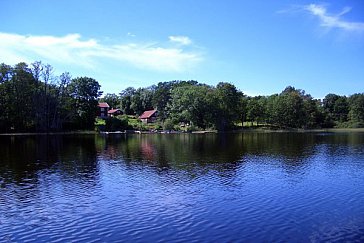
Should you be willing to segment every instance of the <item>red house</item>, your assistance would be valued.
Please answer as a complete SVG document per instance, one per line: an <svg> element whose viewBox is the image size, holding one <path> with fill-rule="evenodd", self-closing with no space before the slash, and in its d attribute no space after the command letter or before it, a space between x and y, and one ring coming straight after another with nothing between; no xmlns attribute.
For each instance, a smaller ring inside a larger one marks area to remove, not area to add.
<svg viewBox="0 0 364 243"><path fill-rule="evenodd" d="M149 111L144 111L139 117L140 120L144 123L151 123L155 121L157 117L157 110L147 110Z"/></svg>
<svg viewBox="0 0 364 243"><path fill-rule="evenodd" d="M98 106L99 108L97 116L101 118L107 118L109 109L110 109L110 106L105 102L101 103L99 103Z"/></svg>
<svg viewBox="0 0 364 243"><path fill-rule="evenodd" d="M115 116L121 115L122 113L123 112L119 109L112 109L108 111L108 115L112 117Z"/></svg>

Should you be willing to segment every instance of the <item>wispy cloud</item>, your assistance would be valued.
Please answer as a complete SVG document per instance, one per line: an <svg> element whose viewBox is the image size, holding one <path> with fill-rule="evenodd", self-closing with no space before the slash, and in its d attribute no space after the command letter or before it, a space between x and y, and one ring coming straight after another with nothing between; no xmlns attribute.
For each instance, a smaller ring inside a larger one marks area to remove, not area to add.
<svg viewBox="0 0 364 243"><path fill-rule="evenodd" d="M130 32L128 32L127 35L129 37L136 37L136 35Z"/></svg>
<svg viewBox="0 0 364 243"><path fill-rule="evenodd" d="M342 18L345 14L351 11L351 7L345 7L340 13L336 14L334 14L328 13L326 5L314 4L304 5L303 8L304 10L312 15L313 15L319 18L321 26L329 28L336 28L341 29L347 31L356 31L360 32L364 31L364 23L362 22L353 22L347 21Z"/></svg>
<svg viewBox="0 0 364 243"><path fill-rule="evenodd" d="M186 36L169 36L169 40L172 42L178 43L184 45L188 45L192 44L192 42L190 38Z"/></svg>
<svg viewBox="0 0 364 243"><path fill-rule="evenodd" d="M203 60L202 56L199 52L187 51L177 46L171 47L165 47L161 44L148 44L132 43L113 45L109 45L103 44L94 39L83 40L80 34L71 34L59 37L53 36L35 36L31 35L27 36L18 34L0 33L0 62L4 62L10 64L22 61L30 62L36 60L47 61L68 64L91 68L95 67L97 63L107 60L111 60L116 61L118 65L131 65L140 69L145 69L162 72L182 72L194 66Z"/></svg>

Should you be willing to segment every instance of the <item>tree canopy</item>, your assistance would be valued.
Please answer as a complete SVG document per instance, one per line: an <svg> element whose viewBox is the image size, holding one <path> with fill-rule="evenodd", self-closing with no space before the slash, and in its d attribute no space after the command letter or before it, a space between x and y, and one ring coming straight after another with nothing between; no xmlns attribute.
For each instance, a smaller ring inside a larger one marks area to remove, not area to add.
<svg viewBox="0 0 364 243"><path fill-rule="evenodd" d="M42 131L42 132L53 131L60 131L66 129L93 129L95 117L98 101L98 97L101 95L99 83L94 79L86 77L71 79L70 74L66 72L57 77L53 73L53 68L48 64L44 64L40 62L35 62L30 65L23 63L16 64L14 67L4 64L0 64L0 131L5 132Z"/></svg>
<svg viewBox="0 0 364 243"><path fill-rule="evenodd" d="M346 96L328 93L323 100L315 99L305 91L288 85L281 93L267 96L247 96L232 84L227 82L220 82L215 86L198 83L194 80L185 81L179 80L158 83L149 87L129 87L123 90L119 94L109 93L101 98L100 84L95 79L88 77L82 77L72 78L70 74L66 72L58 76L54 75L52 65L35 62L29 65L25 63L19 63L13 66L2 63L0 67L0 132L43 131L56 131L80 129L93 129L95 120L98 102L106 102L113 108L119 108L127 115L140 116L145 110L158 109L158 120L164 127L171 128L183 124L189 124L204 129L230 130L243 125L252 124L263 126L283 128L300 128L345 127L364 127L364 92Z"/></svg>

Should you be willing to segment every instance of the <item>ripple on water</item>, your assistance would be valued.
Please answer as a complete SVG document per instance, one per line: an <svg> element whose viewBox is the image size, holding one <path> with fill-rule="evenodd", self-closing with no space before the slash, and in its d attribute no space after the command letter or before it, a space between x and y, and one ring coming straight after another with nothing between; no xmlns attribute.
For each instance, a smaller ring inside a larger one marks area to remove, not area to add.
<svg viewBox="0 0 364 243"><path fill-rule="evenodd" d="M1 189L0 204L0 241L27 242L180 242L235 242L250 241L255 242L342 241L363 242L364 232L364 187L363 144L355 149L348 149L348 145L336 150L337 145L319 145L311 149L308 145L293 151L274 144L254 145L254 149L249 149L250 144L243 140L238 155L234 161L229 161L229 154L219 155L212 151L214 155L206 158L200 155L190 156L186 150L182 158L175 157L179 154L172 154L172 161L163 162L163 168L159 167L160 161L146 160L135 151L130 151L135 144L120 144L114 149L116 154L111 161L99 154L95 161L81 163L70 155L69 161L57 162L50 167L33 172L33 178L27 177L20 180L0 178ZM126 154L136 153L136 157L125 159ZM146 143L151 148L158 152L158 146ZM166 157L169 151L164 151ZM82 152L88 154L88 150Z"/></svg>

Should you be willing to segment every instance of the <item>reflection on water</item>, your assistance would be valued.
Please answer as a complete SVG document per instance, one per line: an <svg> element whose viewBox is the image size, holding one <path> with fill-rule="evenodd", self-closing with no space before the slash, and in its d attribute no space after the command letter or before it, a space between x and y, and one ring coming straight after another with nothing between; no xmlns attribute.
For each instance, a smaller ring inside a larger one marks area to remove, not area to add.
<svg viewBox="0 0 364 243"><path fill-rule="evenodd" d="M31 241L35 242L64 241L225 241L364 241L364 133L243 133L239 134L206 134L120 135L24 136L0 136L0 241Z"/></svg>

